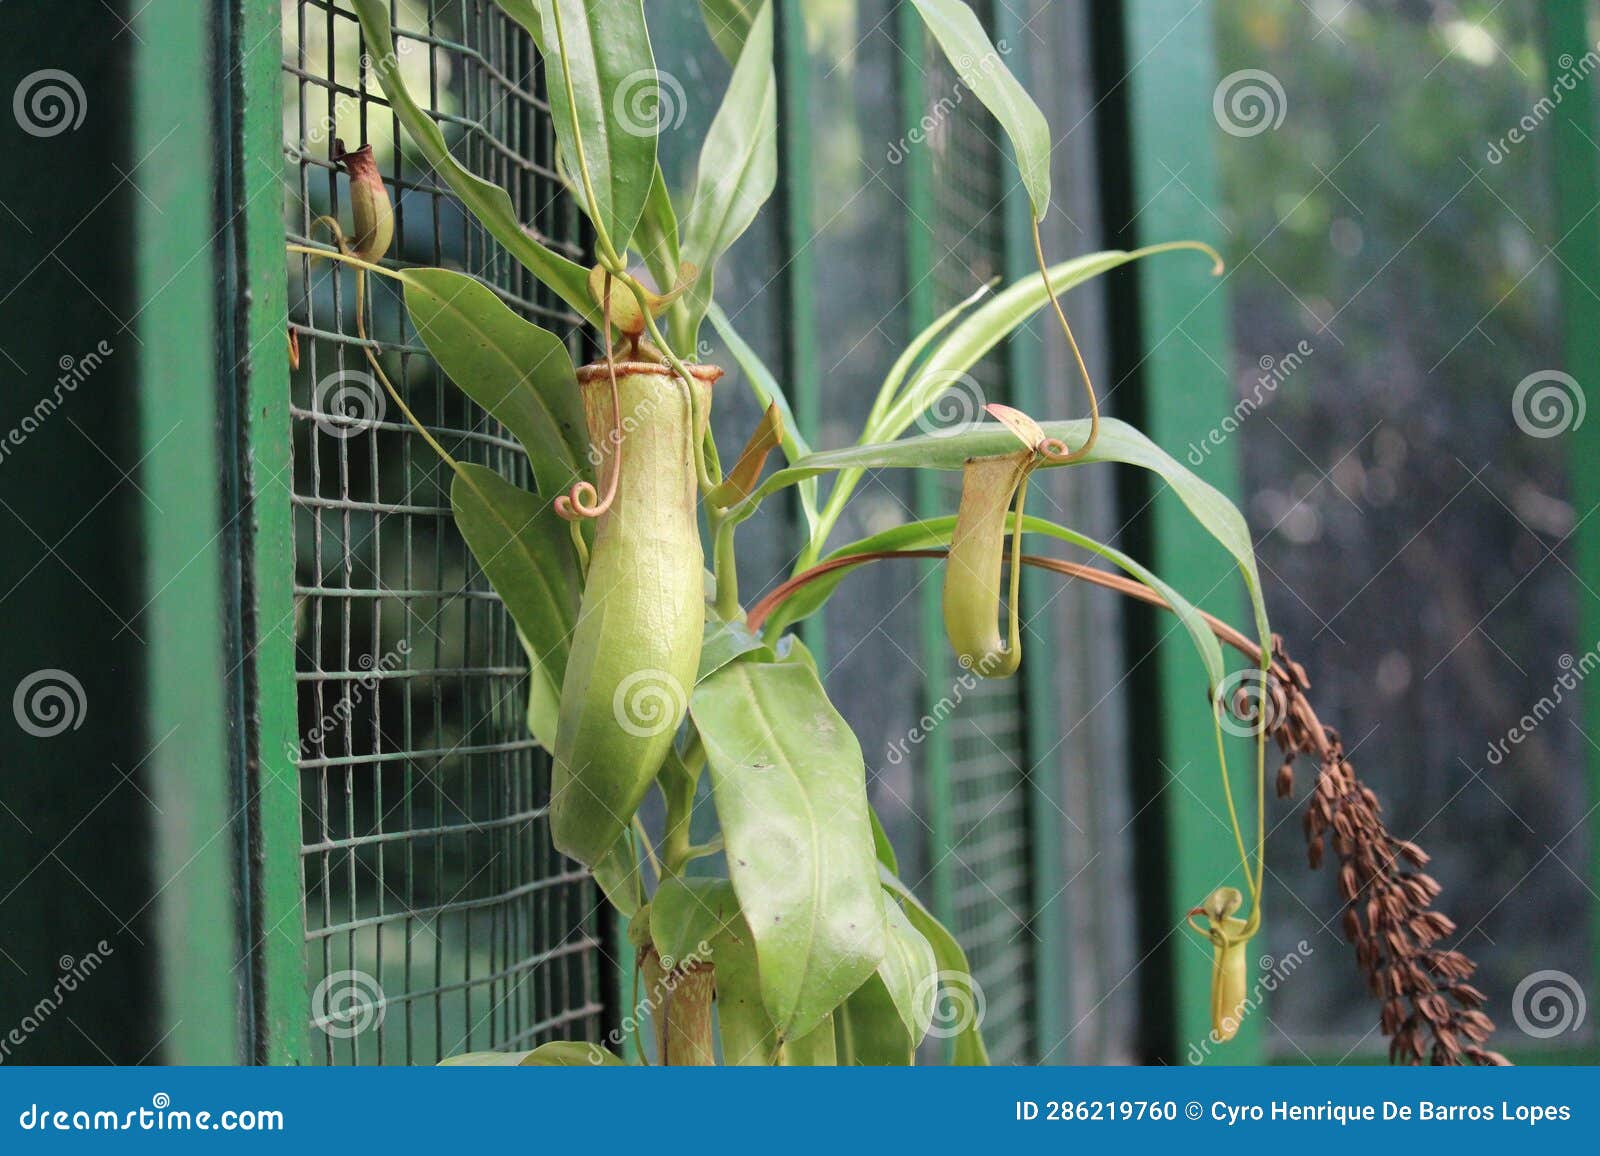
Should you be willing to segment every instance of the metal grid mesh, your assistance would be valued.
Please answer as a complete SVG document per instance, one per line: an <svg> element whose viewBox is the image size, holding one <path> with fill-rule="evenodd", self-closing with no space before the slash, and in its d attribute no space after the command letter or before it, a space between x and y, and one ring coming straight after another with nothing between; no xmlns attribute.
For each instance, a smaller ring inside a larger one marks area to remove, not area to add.
<svg viewBox="0 0 1600 1156"><path fill-rule="evenodd" d="M1025 727L1020 679L982 680L963 692L960 708L949 722L952 837L953 929L968 953L975 978L988 998L983 1031L995 1062L1021 1062L1033 1057L1030 908L1031 878ZM956 82L940 52L929 51L928 90L936 116L945 109L934 151L934 308L941 313L969 295L977 285L1003 271L1004 221L1001 205L1007 184L997 123L970 94L955 102ZM970 375L984 401L1007 401L1004 356L997 350L975 366ZM949 476L945 505L952 510L959 497L959 475Z"/></svg>
<svg viewBox="0 0 1600 1156"><path fill-rule="evenodd" d="M533 1046L552 1038L600 1039L605 986L593 881L551 849L546 818L549 764L527 735L525 662L513 624L459 540L449 509L447 471L370 378L355 328L352 273L294 263L302 364L293 381L293 500L296 512L297 673L302 737L299 755L311 1054L326 1063L428 1063L464 1050ZM403 134L362 62L359 29L348 8L330 0L284 0L289 236L305 241L318 214L346 211L344 179L327 160L335 130L352 146L371 140L396 203L397 231L390 261L453 266L477 275L517 311L561 332L576 332L575 322L461 211L435 178L394 146ZM486 0L396 1L392 12L402 67L414 94L434 112L459 160L509 190L521 220L575 254L578 221L556 178L547 106L537 98L537 61L527 37ZM451 453L530 485L525 457L510 436L446 382L410 329L399 296L383 283L372 285L372 336L382 344L384 366L410 405Z"/></svg>

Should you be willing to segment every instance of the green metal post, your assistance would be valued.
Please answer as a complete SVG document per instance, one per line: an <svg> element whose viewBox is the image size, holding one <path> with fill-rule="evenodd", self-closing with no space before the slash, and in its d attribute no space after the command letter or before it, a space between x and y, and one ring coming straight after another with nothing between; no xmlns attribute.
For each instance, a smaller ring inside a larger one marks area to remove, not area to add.
<svg viewBox="0 0 1600 1156"><path fill-rule="evenodd" d="M237 532L222 498L233 475L220 431L226 428L231 364L227 326L218 309L232 191L225 179L228 125L217 93L227 56L216 52L219 10L184 0L153 0L134 15L133 154L141 159L141 196L133 207L142 450L142 487L161 514L145 518L145 578L150 598L144 621L149 732L162 740L146 764L160 814L155 855L162 1017L173 1026L162 1048L165 1061L188 1064L228 1064L247 1054L238 1014L243 998L238 894L242 790L229 725L236 701L228 656L235 623L227 585L230 537Z"/></svg>
<svg viewBox="0 0 1600 1156"><path fill-rule="evenodd" d="M1216 80L1210 3L1183 10L1161 0L1123 0L1123 59L1109 63L1126 100L1129 156L1127 203L1107 210L1128 220L1126 246L1183 238L1217 241L1216 222L1207 207L1219 199L1211 99ZM1210 950L1184 927L1183 912L1221 883L1243 887L1243 875L1220 801L1213 728L1204 703L1205 674L1191 648L1168 643L1154 654L1153 702L1160 733L1157 773L1149 776L1164 813L1168 845L1141 849L1145 855L1163 855L1168 875L1166 909L1154 916L1162 947L1153 960L1169 967L1174 1012L1165 1046L1180 1063L1209 1033ZM1142 428L1169 452L1202 438L1232 406L1232 382L1220 367L1231 359L1225 297L1204 261L1167 260L1157 268L1137 271ZM1239 622L1244 607L1238 575L1218 546L1172 494L1159 493L1147 523L1154 569L1222 618ZM1234 790L1245 825L1254 828L1254 750L1237 741L1228 748ZM1251 1016L1225 1049L1214 1049L1210 1062L1249 1063L1260 1058L1260 1016ZM1198 471L1230 497L1239 496L1237 458L1230 441Z"/></svg>
<svg viewBox="0 0 1600 1156"><path fill-rule="evenodd" d="M932 223L934 216L932 157L926 147L910 149L905 161L907 303L908 329L914 335L934 320L933 244ZM950 775L951 750L946 728L935 728L922 747L925 763L922 773L926 794L926 818L930 827L931 905L935 916L951 925L954 919L954 878L949 859L954 840ZM901 3L896 12L896 35L900 46L898 79L902 124L908 128L919 123L926 113L925 28L913 5ZM929 704L938 699L948 678L940 583L934 576L920 583L918 597L921 622L921 652L925 669L924 702ZM914 502L918 517L936 516L940 511L938 480L930 471L916 471Z"/></svg>
<svg viewBox="0 0 1600 1156"><path fill-rule="evenodd" d="M281 6L277 0L241 0L231 45L236 169L232 185L242 207L233 250L234 282L231 286L237 347L232 367L242 401L236 416L237 514L243 529L240 603L241 683L248 696L240 705L252 835L249 941L253 962L254 1059L273 1064L308 1063L305 922L300 858L301 826L296 747L299 736L295 674L294 546L289 371L285 348L287 293L281 191L284 180L282 142Z"/></svg>
<svg viewBox="0 0 1600 1156"><path fill-rule="evenodd" d="M1580 81L1554 107L1550 128L1555 199L1554 248L1559 267L1564 368L1588 395L1600 387L1600 345L1594 336L1600 329L1600 302L1591 283L1600 248L1600 161L1593 144L1597 123L1592 79ZM1547 81L1554 81L1594 49L1587 2L1543 5L1543 34ZM1590 419L1564 434L1575 508L1586 513L1600 505L1600 422ZM1600 527L1584 518L1573 534L1578 573L1592 583L1600 573ZM1589 646L1600 636L1600 600L1586 590L1579 594L1582 645ZM1589 735L1600 734L1600 695L1586 695L1584 711ZM1587 751L1591 797L1600 798L1600 756L1591 743ZM1591 822L1592 863L1600 863L1600 823ZM1600 918L1591 917L1596 969L1600 969Z"/></svg>

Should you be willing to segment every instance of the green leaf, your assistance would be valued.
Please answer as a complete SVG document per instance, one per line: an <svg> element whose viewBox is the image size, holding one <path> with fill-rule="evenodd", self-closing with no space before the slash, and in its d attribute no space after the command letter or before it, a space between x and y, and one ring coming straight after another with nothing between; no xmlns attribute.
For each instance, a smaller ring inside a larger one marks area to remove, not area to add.
<svg viewBox="0 0 1600 1156"><path fill-rule="evenodd" d="M1056 538L1105 558L1160 595L1169 605L1193 640L1207 671L1210 689L1215 690L1225 673L1221 647L1199 610L1157 575L1121 551L1048 520L1026 515L1023 522L1024 532ZM828 555L826 560L891 550L915 550L949 544L956 518L945 516L899 526L839 548ZM851 572L848 568L829 572L793 595L773 618L786 627L816 612ZM1008 533L1014 523L1014 515L1008 514L1004 524Z"/></svg>
<svg viewBox="0 0 1600 1156"><path fill-rule="evenodd" d="M885 914L875 892L876 871L861 749L846 723L829 701L813 669L801 662L734 662L697 685L689 708L705 745L731 880L756 945L764 1007L785 1039L798 1038L813 1029L876 969L885 951Z"/></svg>
<svg viewBox="0 0 1600 1156"><path fill-rule="evenodd" d="M514 1052L480 1052L463 1054L440 1061L440 1066L625 1066L623 1060L598 1044L575 1041L556 1041L544 1044L530 1051Z"/></svg>
<svg viewBox="0 0 1600 1156"><path fill-rule="evenodd" d="M587 269L565 258L534 239L519 223L509 196L501 187L473 174L450 155L443 134L430 115L417 104L403 83L389 19L387 0L352 0L366 40L372 68L394 111L425 160L440 175L475 218L541 282L587 320L598 322L598 315L587 291Z"/></svg>
<svg viewBox="0 0 1600 1156"><path fill-rule="evenodd" d="M736 63L755 17L760 0L700 0L701 11L710 36L719 51L731 63Z"/></svg>
<svg viewBox="0 0 1600 1156"><path fill-rule="evenodd" d="M716 960L720 978L721 960L716 953L716 942L729 935L744 937L748 934L732 884L726 879L670 876L663 881L652 898L650 908L650 930L653 943L666 968L678 966L690 958Z"/></svg>
<svg viewBox="0 0 1600 1156"><path fill-rule="evenodd" d="M840 1064L866 1066L912 1066L915 1051L894 1001L880 976L874 974L835 1011L838 1056Z"/></svg>
<svg viewBox="0 0 1600 1156"><path fill-rule="evenodd" d="M763 1066L773 1063L778 1047L778 1036L763 1000L755 941L742 920L736 925L729 925L713 940L717 1017L724 1065Z"/></svg>
<svg viewBox="0 0 1600 1156"><path fill-rule="evenodd" d="M708 606L697 681L704 679L744 654L765 649L766 645L759 636L751 632L742 621L726 621L717 617L712 609Z"/></svg>
<svg viewBox="0 0 1600 1156"><path fill-rule="evenodd" d="M641 0L542 0L543 44L552 121L565 158L575 167L581 155L590 175L586 190L592 192L600 224L618 254L625 252L643 211L655 171L659 85Z"/></svg>
<svg viewBox="0 0 1600 1156"><path fill-rule="evenodd" d="M939 979L939 966L932 947L925 935L913 926L896 900L884 892L883 898L888 922L888 937L884 959L876 971L896 1008L905 1031L914 1047L920 1043L929 1031L936 1009Z"/></svg>
<svg viewBox="0 0 1600 1156"><path fill-rule="evenodd" d="M1270 646L1270 632L1249 530L1243 516L1225 496L1164 451L1139 430L1119 420L1107 418L1101 421L1100 435L1090 452L1076 463L1115 462L1149 470L1160 476L1204 527L1234 559L1244 579L1252 603L1258 634L1263 645ZM1000 456L1015 452L1016 436L999 423L986 423L968 431L946 436L928 435L813 454L771 475L747 502L735 507L736 516L748 514L746 508L784 487L825 472L850 468L919 468L957 471L969 457ZM1083 420L1040 423L1046 434L1064 441L1071 448L1084 443L1090 422Z"/></svg>
<svg viewBox="0 0 1600 1156"><path fill-rule="evenodd" d="M642 256L658 288L664 291L672 286L679 273L681 262L678 223L662 170L656 164L641 218L634 234L633 246Z"/></svg>
<svg viewBox="0 0 1600 1156"><path fill-rule="evenodd" d="M409 269L402 274L406 307L421 339L458 388L510 430L526 451L540 495L546 503L592 472L588 461L589 441L582 403L568 349L559 337L517 315L491 290L466 274L438 268Z"/></svg>
<svg viewBox="0 0 1600 1156"><path fill-rule="evenodd" d="M640 910L643 882L637 848L631 830L625 832L590 870L609 902L623 916L632 917Z"/></svg>
<svg viewBox="0 0 1600 1156"><path fill-rule="evenodd" d="M539 744L553 750L560 688L565 672L582 587L567 526L540 497L510 483L485 466L461 462L451 488L451 501L456 523L466 543L514 620L530 657L530 728Z"/></svg>
<svg viewBox="0 0 1600 1156"><path fill-rule="evenodd" d="M911 0L964 85L987 107L1007 134L1036 219L1044 219L1050 201L1050 130L1044 115L1003 62L1002 50L992 43L972 9L961 0Z"/></svg>
<svg viewBox="0 0 1600 1156"><path fill-rule="evenodd" d="M965 374L987 353L1029 319L1050 300L1043 276L1035 272L1012 283L961 321L914 372L893 403L876 422L870 422L863 440L885 441L899 436L947 390L963 382ZM1112 250L1088 254L1056 265L1050 271L1050 284L1061 294L1115 268L1157 253L1187 249L1210 253L1209 249L1191 242L1174 242L1130 251ZM974 418L980 406L972 405Z"/></svg>
<svg viewBox="0 0 1600 1156"><path fill-rule="evenodd" d="M958 990L963 976L970 985L971 970L964 952L955 938L920 902L905 884L888 871L880 869L881 881L885 889L901 901L907 921L924 936L932 949L941 975L941 982L954 990L957 1003L972 998L977 988L963 994ZM967 1016L960 1032L956 1035L952 1062L959 1066L988 1066L989 1060L981 1032L981 1015Z"/></svg>
<svg viewBox="0 0 1600 1156"><path fill-rule="evenodd" d="M810 454L811 448L801 433L786 395L769 368L737 332L721 307L713 302L708 309L707 317L741 369L751 390L764 411L769 405L776 405L783 419L781 446L787 459L791 464ZM814 530L817 523L817 485L814 479L800 482L800 502L809 529Z"/></svg>
<svg viewBox="0 0 1600 1156"><path fill-rule="evenodd" d="M898 865L897 856L875 808L869 808L869 817L871 821L876 857L879 863L893 873L898 873Z"/></svg>
<svg viewBox="0 0 1600 1156"><path fill-rule="evenodd" d="M836 1066L837 1059L833 1013L829 1013L819 1025L803 1036L785 1041L779 1061L782 1066Z"/></svg>
<svg viewBox="0 0 1600 1156"><path fill-rule="evenodd" d="M777 170L776 127L776 83L773 62L773 27L772 0L764 0L755 16L719 108L708 131L700 156L693 199L684 225L683 258L698 267L699 274L686 299L691 345L697 343L699 325L713 298L715 263L746 229L775 187Z"/></svg>

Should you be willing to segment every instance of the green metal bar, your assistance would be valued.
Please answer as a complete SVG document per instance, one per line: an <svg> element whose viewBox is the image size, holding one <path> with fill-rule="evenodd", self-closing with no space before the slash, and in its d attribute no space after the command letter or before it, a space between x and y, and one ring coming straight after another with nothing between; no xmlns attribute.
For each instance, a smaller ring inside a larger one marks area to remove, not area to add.
<svg viewBox="0 0 1600 1156"><path fill-rule="evenodd" d="M1051 659L1052 651L1048 613L1025 619L1025 645L1033 660L1021 669L1021 687L1026 727L1024 756L1028 774L1032 953L1034 973L1033 1028L1039 1054L1048 1053L1064 1035L1061 995L1065 990L1066 902L1059 798L1064 797L1064 768L1056 754L1061 749ZM1004 203L1004 271L1009 284L1036 270L1032 236L1032 209L1025 190L1016 178L1013 152L1008 139L1004 144L1007 194ZM1005 349L1011 401L1026 413L1040 414L1042 351L1039 329L1033 321L1016 330ZM995 4L994 40L1012 46L1007 65L1025 86L1028 82L1027 34L1021 13L1007 3ZM1040 571L1029 569L1022 576L1021 598L1024 611L1050 606L1054 585ZM1067 1061L1057 1048L1058 1063Z"/></svg>
<svg viewBox="0 0 1600 1156"><path fill-rule="evenodd" d="M1107 209L1128 221L1126 244L1193 238L1216 241L1216 222L1206 207L1219 199L1211 98L1216 79L1210 3L1180 10L1162 0L1123 0L1123 59L1115 65L1126 103L1129 159L1127 204ZM1244 888L1244 878L1223 813L1212 722L1203 704L1204 672L1192 649L1170 641L1155 653L1154 704L1160 732L1157 774L1167 836L1166 848L1142 847L1143 854L1163 855L1168 875L1167 909L1155 915L1164 946L1154 960L1169 963L1174 1013L1166 1046L1180 1062L1209 1032L1210 951L1183 926L1183 912L1223 882ZM1232 383L1222 369L1231 356L1224 296L1203 261L1170 261L1151 271L1138 271L1139 380L1144 431L1169 450L1200 440L1232 405ZM1237 574L1217 545L1170 492L1157 494L1149 520L1153 568L1211 611L1229 621L1240 621L1244 606ZM1228 750L1234 788L1248 840L1254 826L1254 755L1248 744L1234 741ZM1260 1017L1247 1017L1234 1042L1212 1048L1210 1062L1250 1063L1260 1059ZM1228 442L1199 471L1232 499L1240 494L1234 442Z"/></svg>
<svg viewBox="0 0 1600 1156"><path fill-rule="evenodd" d="M932 157L926 146L910 149L905 161L907 306L908 330L914 335L934 320L933 243L934 198ZM946 728L934 728L923 748L926 762L922 774L930 835L931 909L941 921L954 925L954 873L949 861L954 842L950 770L952 752ZM926 32L912 4L901 4L896 11L896 35L900 46L898 82L902 124L908 128L921 122L926 109ZM918 593L922 658L926 673L923 691L926 705L936 702L948 677L940 581L925 574ZM914 503L918 517L936 516L940 511L938 480L930 471L918 471L915 480Z"/></svg>
<svg viewBox="0 0 1600 1156"><path fill-rule="evenodd" d="M218 359L221 210L228 202L216 96L224 62L214 48L219 33L214 7L181 0L152 0L134 16L133 154L141 158L141 197L134 205L136 299L143 461L141 486L162 514L146 518L144 576L150 599L142 620L147 649L149 731L160 743L146 765L161 813L155 852L162 1019L173 1027L162 1048L166 1062L227 1065L246 1057L239 1012L242 994L234 966L241 949L237 893L240 830L236 766L230 740L229 606L224 585L230 528L218 495L229 474L217 431L223 427L223 362Z"/></svg>
<svg viewBox="0 0 1600 1156"><path fill-rule="evenodd" d="M778 81L778 113L779 183L775 200L780 223L782 319L782 378L789 389L801 434L815 440L820 423L821 392L817 374L814 296L816 287L811 206L814 199L810 105L810 70L801 0L779 0L775 10L776 66ZM819 613L800 626L802 637L822 668L826 667L825 615ZM803 547L807 536L796 495L792 490L788 501L796 551Z"/></svg>
<svg viewBox="0 0 1600 1156"><path fill-rule="evenodd" d="M1554 253L1558 257L1564 369L1591 395L1600 384L1600 345L1594 337L1600 329L1600 301L1590 283L1600 250L1600 160L1592 145L1597 123L1592 80L1584 80L1568 91L1552 112L1551 139L1556 216ZM1543 35L1547 77L1558 77L1593 50L1587 3L1543 4ZM1600 423L1592 420L1569 430L1564 437L1575 507L1587 513L1600 504ZM1573 535L1578 574L1600 577L1600 526L1585 518ZM1580 637L1586 641L1600 637L1600 600L1585 591L1580 597ZM1584 710L1590 734L1600 733L1600 695L1586 695ZM1591 797L1600 798L1600 756L1591 745L1587 753ZM1600 878L1600 822L1591 822L1591 875ZM1596 968L1600 970L1600 915L1590 914Z"/></svg>
<svg viewBox="0 0 1600 1156"><path fill-rule="evenodd" d="M295 678L294 547L289 371L285 349L287 286L281 195L283 178L282 145L281 5L275 0L240 0L232 47L237 168L233 184L242 204L235 253L237 283L232 289L239 346L234 371L245 398L237 416L238 505L246 532L242 553L240 635L244 641L239 682L254 700L241 703L248 783L252 837L249 939L252 959L253 1058L276 1065L311 1062L307 1028L306 959L299 790L295 756L299 735Z"/></svg>

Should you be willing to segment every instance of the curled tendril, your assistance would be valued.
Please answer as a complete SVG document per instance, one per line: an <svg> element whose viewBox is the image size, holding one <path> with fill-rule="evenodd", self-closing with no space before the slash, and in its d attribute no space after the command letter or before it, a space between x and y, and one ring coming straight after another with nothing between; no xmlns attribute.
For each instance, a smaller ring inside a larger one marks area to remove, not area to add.
<svg viewBox="0 0 1600 1156"><path fill-rule="evenodd" d="M1035 448L1035 452L1048 461L1055 463L1065 462L1072 456L1069 448L1063 439L1052 437L1045 437Z"/></svg>
<svg viewBox="0 0 1600 1156"><path fill-rule="evenodd" d="M571 522L581 518L596 518L605 513L614 502L619 485L621 466L621 445L613 445L611 456L611 466L605 494L602 498L595 485L586 480L577 481L567 493L555 498L554 509L558 516ZM611 276L607 272L602 304L604 330L603 337L610 389L612 419L609 430L617 431L621 430L620 397L615 361L612 350L611 317Z"/></svg>

